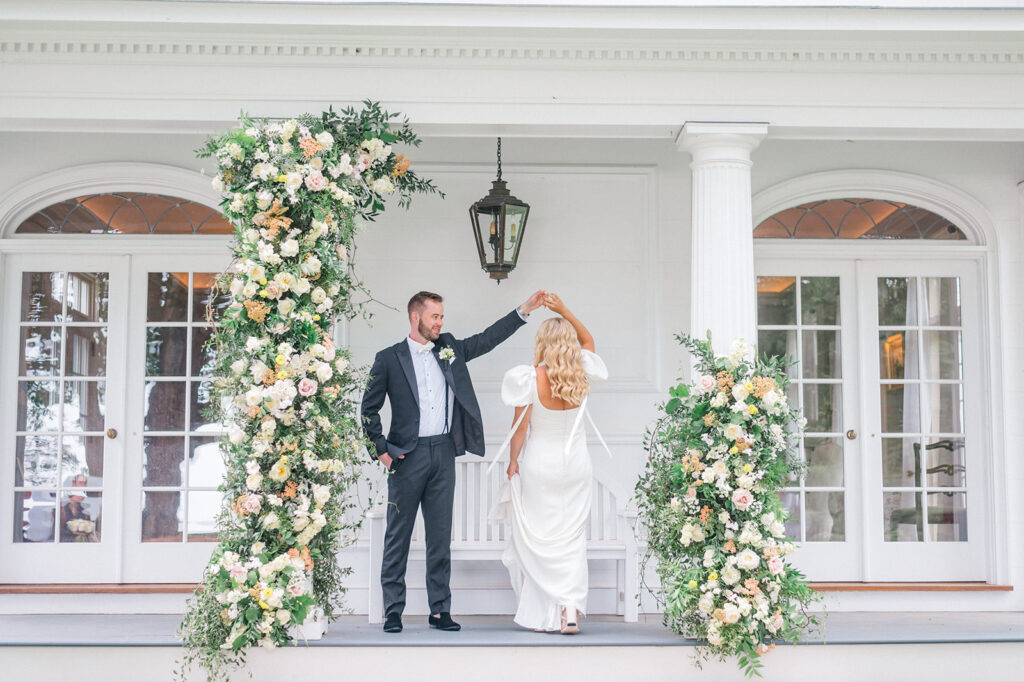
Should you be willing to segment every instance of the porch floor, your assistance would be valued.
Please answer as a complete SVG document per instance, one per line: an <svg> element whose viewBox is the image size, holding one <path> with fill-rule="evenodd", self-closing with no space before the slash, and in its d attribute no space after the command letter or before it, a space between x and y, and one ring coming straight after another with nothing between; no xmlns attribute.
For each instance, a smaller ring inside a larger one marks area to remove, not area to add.
<svg viewBox="0 0 1024 682"><path fill-rule="evenodd" d="M323 640L308 642L313 647L451 647L693 646L696 642L674 636L662 626L660 615L641 616L639 623L629 624L614 616L593 616L582 621L582 634L572 637L532 632L515 626L510 616L456 616L464 630L452 633L428 629L423 616L406 616L404 632L398 635L382 633L381 626L368 624L365 616L343 616L333 623ZM1024 612L990 612L888 613L840 612L828 615L821 632L810 634L807 644L919 644L1024 642ZM0 616L0 646L35 647L177 647L179 643L176 632L181 616L140 614L124 615L8 615Z"/></svg>

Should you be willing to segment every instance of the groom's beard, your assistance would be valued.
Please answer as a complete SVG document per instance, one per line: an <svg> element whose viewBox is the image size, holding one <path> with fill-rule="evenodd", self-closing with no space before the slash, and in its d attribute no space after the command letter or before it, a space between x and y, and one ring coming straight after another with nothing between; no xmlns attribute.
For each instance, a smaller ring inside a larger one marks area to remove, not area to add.
<svg viewBox="0 0 1024 682"><path fill-rule="evenodd" d="M420 321L418 325L418 331L422 338L432 342L436 340L439 336L439 331L436 332L429 326Z"/></svg>

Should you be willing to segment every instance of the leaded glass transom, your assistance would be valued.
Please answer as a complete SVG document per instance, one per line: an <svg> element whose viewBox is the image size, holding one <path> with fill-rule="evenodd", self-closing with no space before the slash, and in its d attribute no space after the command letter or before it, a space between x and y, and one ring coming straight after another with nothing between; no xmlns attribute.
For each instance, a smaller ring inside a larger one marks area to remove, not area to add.
<svg viewBox="0 0 1024 682"><path fill-rule="evenodd" d="M17 227L15 234L193 234L204 235L233 233L232 225L216 209L182 198L157 194L124 192L87 195L69 199L53 204L35 213Z"/></svg>
<svg viewBox="0 0 1024 682"><path fill-rule="evenodd" d="M754 237L764 239L804 239L949 240L967 240L963 231L947 219L926 209L899 202L875 199L844 198L805 203L779 212L761 222L754 230Z"/></svg>

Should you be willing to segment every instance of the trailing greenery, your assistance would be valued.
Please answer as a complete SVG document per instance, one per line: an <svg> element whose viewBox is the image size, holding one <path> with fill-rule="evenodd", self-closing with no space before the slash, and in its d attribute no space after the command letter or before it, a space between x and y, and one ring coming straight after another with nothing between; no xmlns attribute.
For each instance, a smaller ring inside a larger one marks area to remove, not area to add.
<svg viewBox="0 0 1024 682"><path fill-rule="evenodd" d="M366 445L356 413L365 375L351 367L348 350L334 347L331 331L337 321L360 313L352 294L364 290L353 272L351 257L358 220L370 221L384 210L386 197L397 194L399 205L408 206L414 193L439 193L432 182L415 176L408 158L392 150L393 143L417 146L420 142L407 123L370 101L362 107L275 122L242 116L238 127L208 140L198 155L217 159L218 169L212 185L223 194L222 211L235 227L234 263L218 282L219 291L230 297L230 304L214 325L214 405L210 415L228 429L221 446L226 463L217 545L179 628L185 647L179 678L198 665L211 680L226 680L234 667L244 664L248 646L280 647L296 639L296 626L308 618L328 618L341 604L344 577L351 571L335 561L339 548L354 538L362 519L358 496Z"/></svg>
<svg viewBox="0 0 1024 682"><path fill-rule="evenodd" d="M819 599L801 573L784 560L795 548L786 534L779 492L800 468L792 446L806 422L786 403L787 361L776 357L751 358L744 342L736 342L727 356L715 356L709 335L706 341L680 335L676 338L693 354L700 376L692 383L675 385L663 407L664 415L648 434L648 463L635 491L640 521L648 536L647 563L656 558L660 589L656 593L664 610L664 624L678 634L699 640L695 662L733 657L747 676L760 676L761 656L775 646L774 640L796 641L818 618L808 613L808 606Z"/></svg>

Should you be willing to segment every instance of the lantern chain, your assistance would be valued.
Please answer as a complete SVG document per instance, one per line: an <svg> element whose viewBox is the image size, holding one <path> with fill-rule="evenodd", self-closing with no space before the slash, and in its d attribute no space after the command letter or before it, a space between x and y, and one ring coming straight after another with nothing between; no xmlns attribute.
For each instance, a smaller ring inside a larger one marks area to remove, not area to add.
<svg viewBox="0 0 1024 682"><path fill-rule="evenodd" d="M499 136L497 139L497 180L501 181L502 177L501 154L501 139Z"/></svg>

